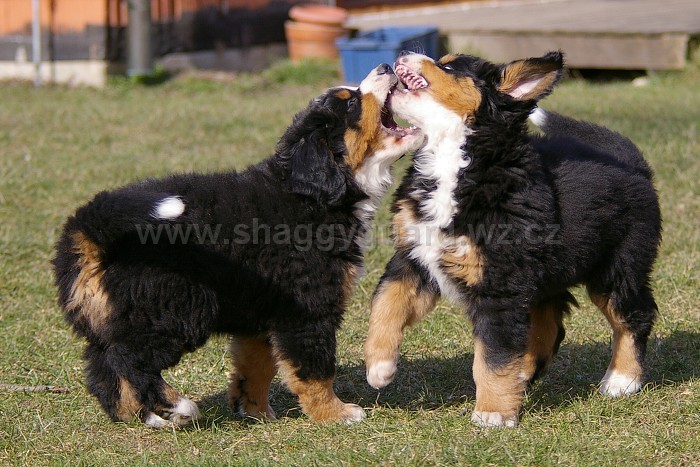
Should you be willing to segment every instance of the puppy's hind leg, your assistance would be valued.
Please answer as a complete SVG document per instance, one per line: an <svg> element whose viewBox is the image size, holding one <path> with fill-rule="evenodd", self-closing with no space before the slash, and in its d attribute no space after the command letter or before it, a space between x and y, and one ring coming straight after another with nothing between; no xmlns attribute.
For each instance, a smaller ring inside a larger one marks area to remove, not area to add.
<svg viewBox="0 0 700 467"><path fill-rule="evenodd" d="M156 392L158 400L152 411L146 413L144 417L144 423L149 426L156 428L178 427L188 425L199 419L201 415L196 403L188 398L181 395L158 375L154 380L156 385Z"/></svg>
<svg viewBox="0 0 700 467"><path fill-rule="evenodd" d="M87 385L89 392L96 396L102 407L112 420L127 422L136 416L140 416L144 408L137 392L133 386L125 377L120 375L110 362L109 354L102 346L90 343L85 349L84 356L87 363L86 367Z"/></svg>
<svg viewBox="0 0 700 467"><path fill-rule="evenodd" d="M103 408L113 421L127 422L136 417L140 418L145 424L154 428L162 428L186 425L199 418L199 411L195 403L182 396L162 379L160 372L152 373L143 372L133 359L131 353L125 353L123 347L114 344L107 349L95 344L89 344L85 352L87 380L88 390L97 397Z"/></svg>
<svg viewBox="0 0 700 467"><path fill-rule="evenodd" d="M601 382L600 389L601 394L613 397L636 393L641 389L642 385L644 369L643 363L648 337L650 333L657 308L650 289L645 286L638 294L621 298L619 293L606 294L597 292L589 287L589 295L594 304L601 310L606 317L613 330L612 358L607 370Z"/></svg>
<svg viewBox="0 0 700 467"><path fill-rule="evenodd" d="M476 386L476 402L471 421L479 426L488 427L516 427L519 421L519 414L528 381L532 378L526 363L530 326L528 312L529 306L519 306L515 303L498 303L498 299L483 297L482 303L492 303L491 307L480 307L470 313L474 324L475 349L474 354L473 375Z"/></svg>
<svg viewBox="0 0 700 467"><path fill-rule="evenodd" d="M438 295L427 278L418 267L402 253L398 251L391 260L375 292L372 302L368 334L364 347L367 382L376 389L384 387L393 381L397 368L399 353L405 327L413 324L421 319L434 308Z"/></svg>
<svg viewBox="0 0 700 467"><path fill-rule="evenodd" d="M273 352L282 379L289 389L298 396L301 409L314 421L342 421L346 423L353 423L363 420L366 416L364 410L356 404L342 402L334 392L333 385L335 374L335 363L336 341L335 332L337 324L328 322L312 322L310 326L273 333L271 337Z"/></svg>
<svg viewBox="0 0 700 467"><path fill-rule="evenodd" d="M563 316L569 312L570 305L577 303L570 293L566 292L532 305L529 310L530 326L528 337L527 349L524 358L523 372L531 383L545 374L552 360L565 336L565 331L563 323Z"/></svg>
<svg viewBox="0 0 700 467"><path fill-rule="evenodd" d="M161 375L161 370L175 365L182 355L181 349L175 350L162 345L157 348L149 346L144 339L136 339L142 345L137 352L122 343L112 343L105 353L105 361L109 362L116 378L119 392L119 403L113 415L108 411L114 420L128 420L136 413L146 425L155 428L167 428L187 425L201 417L196 403L181 395L177 391L164 381ZM88 382L91 383L91 373L88 373Z"/></svg>
<svg viewBox="0 0 700 467"><path fill-rule="evenodd" d="M231 353L233 361L233 370L230 376L228 396L230 405L240 411L241 415L258 419L266 418L272 420L276 419L275 413L269 403L269 391L271 382L277 371L272 353L272 348L266 336L260 337L233 337L231 341Z"/></svg>

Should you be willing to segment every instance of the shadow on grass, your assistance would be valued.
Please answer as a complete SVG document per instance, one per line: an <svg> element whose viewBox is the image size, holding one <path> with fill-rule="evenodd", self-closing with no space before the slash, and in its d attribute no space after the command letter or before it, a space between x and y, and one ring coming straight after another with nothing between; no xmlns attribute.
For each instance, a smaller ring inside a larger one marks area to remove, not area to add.
<svg viewBox="0 0 700 467"><path fill-rule="evenodd" d="M206 397L198 401L197 404L204 416L198 422L198 428L206 428L210 429L216 426L231 424L237 424L241 427L257 424L263 421L249 417L241 417L237 410L230 406L228 400L228 395L226 390ZM300 418L303 414L298 404L296 396L289 391L278 381L272 383L270 394L270 402L278 418Z"/></svg>
<svg viewBox="0 0 700 467"><path fill-rule="evenodd" d="M473 359L472 353L450 358L420 358L400 361L397 376L393 383L379 391L374 390L365 382L365 369L363 365L347 365L339 367L335 383L336 392L343 401L357 403L364 407L382 407L412 411L430 411L445 407L462 406L475 400L475 391L471 367ZM524 409L537 411L564 407L578 400L597 397L597 384L605 372L611 356L610 344L606 343L569 344L565 341L546 375L529 389ZM647 359L647 388L651 390L664 386L672 386L697 378L697 365L700 360L700 334L685 332L680 332L663 339L651 339L648 346ZM201 428L235 421L244 425L257 422L243 419L228 405L226 393L220 392L198 402L205 415ZM296 418L302 415L296 398L276 379L271 388L271 404L279 418Z"/></svg>
<svg viewBox="0 0 700 467"><path fill-rule="evenodd" d="M347 393L346 398L360 397L363 402L370 400L381 406L393 408L431 410L439 407L464 404L475 399L475 389L471 367L474 355L467 355L445 359L434 358L400 361L396 379L392 384L378 392L368 386L355 393ZM568 344L564 341L547 374L529 389L525 408L537 409L563 407L578 399L597 397L597 385L604 374L611 358L611 348L609 343ZM688 332L679 332L663 339L650 339L646 359L647 373L646 377L647 389L653 390L662 386L671 386L697 378L697 366L700 359L700 335ZM338 379L339 396L346 378L355 378L360 371L364 377L364 368L353 367L341 369Z"/></svg>

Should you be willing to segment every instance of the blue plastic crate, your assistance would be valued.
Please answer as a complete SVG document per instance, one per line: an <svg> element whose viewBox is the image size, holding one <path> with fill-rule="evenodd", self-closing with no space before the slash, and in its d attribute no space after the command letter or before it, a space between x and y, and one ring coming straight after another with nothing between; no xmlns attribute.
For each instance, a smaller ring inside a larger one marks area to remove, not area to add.
<svg viewBox="0 0 700 467"><path fill-rule="evenodd" d="M335 41L340 52L345 81L351 83L359 83L373 68L382 63L393 64L401 50L408 50L422 53L433 58L438 58L439 48L438 28L426 26L411 26L409 27L387 27L363 33L354 38L340 38Z"/></svg>

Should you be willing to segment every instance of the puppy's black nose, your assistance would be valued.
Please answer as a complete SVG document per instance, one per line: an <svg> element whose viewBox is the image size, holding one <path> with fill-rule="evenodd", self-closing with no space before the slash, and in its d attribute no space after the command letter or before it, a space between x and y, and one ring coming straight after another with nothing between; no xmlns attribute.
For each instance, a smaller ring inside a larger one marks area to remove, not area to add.
<svg viewBox="0 0 700 467"><path fill-rule="evenodd" d="M386 74L393 73L391 66L385 63L383 63L377 67L377 73L380 75Z"/></svg>

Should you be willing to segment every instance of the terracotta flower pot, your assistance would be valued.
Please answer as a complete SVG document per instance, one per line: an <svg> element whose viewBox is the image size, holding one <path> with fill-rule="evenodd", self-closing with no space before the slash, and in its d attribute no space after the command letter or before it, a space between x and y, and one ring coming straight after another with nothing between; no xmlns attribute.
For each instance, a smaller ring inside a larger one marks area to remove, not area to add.
<svg viewBox="0 0 700 467"><path fill-rule="evenodd" d="M337 58L339 54L335 42L336 38L346 35L348 31L339 25L335 25L290 21L285 22L285 31L290 58L292 62L297 62L305 58Z"/></svg>
<svg viewBox="0 0 700 467"><path fill-rule="evenodd" d="M296 5L290 9L289 15L292 20L285 23L285 30L290 58L294 63L306 58L336 58L339 54L334 41L348 32L341 26L349 15L346 9L321 5L309 4L307 5Z"/></svg>
<svg viewBox="0 0 700 467"><path fill-rule="evenodd" d="M315 5L297 5L292 7L289 12L289 15L292 20L299 22L319 24L338 25L342 25L347 19L348 15L348 11L342 8L320 5Z"/></svg>

